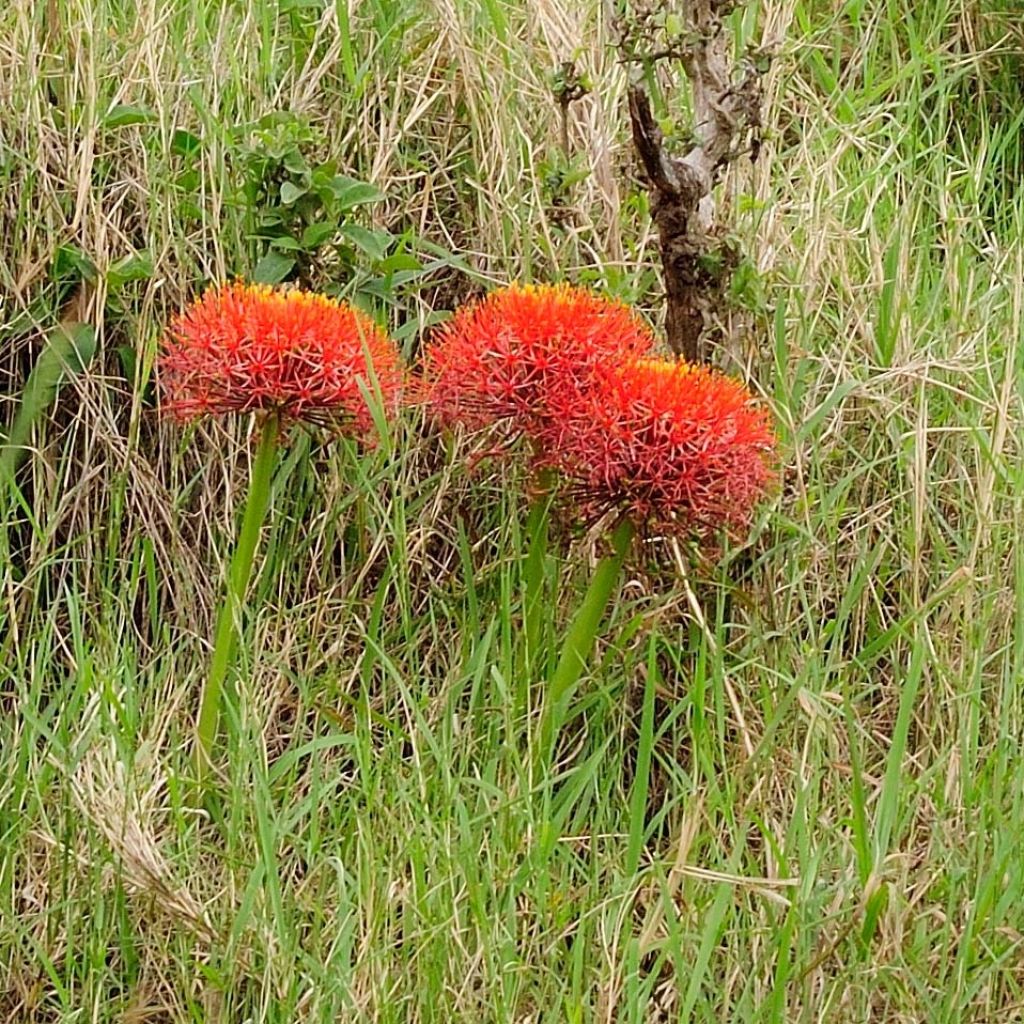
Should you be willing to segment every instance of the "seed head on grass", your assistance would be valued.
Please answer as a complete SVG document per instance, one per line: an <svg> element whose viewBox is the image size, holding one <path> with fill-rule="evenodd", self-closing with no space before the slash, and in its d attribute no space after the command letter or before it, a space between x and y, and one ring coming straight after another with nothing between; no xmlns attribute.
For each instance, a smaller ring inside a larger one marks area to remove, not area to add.
<svg viewBox="0 0 1024 1024"><path fill-rule="evenodd" d="M358 435L369 434L373 417L364 397L364 388L372 388L370 366L386 408L395 407L404 381L398 354L392 342L367 315L335 299L298 289L281 290L239 282L211 288L169 323L156 367L167 414L183 420L235 412L274 412L282 422L299 421L328 424Z"/></svg>
<svg viewBox="0 0 1024 1024"><path fill-rule="evenodd" d="M774 478L773 459L776 442L766 411L760 408L743 384L709 368L669 359L642 358L602 369L581 403L560 406L545 430L543 451L565 481L565 493L573 498L580 517L594 519L615 509L645 531L701 537L721 528L743 529Z"/></svg>
<svg viewBox="0 0 1024 1024"><path fill-rule="evenodd" d="M445 425L462 424L475 430L506 421L515 435L542 436L552 395L564 400L584 392L596 367L651 353L654 340L649 328L627 306L565 284L549 285L513 285L494 292L481 301L463 308L439 331L426 350L424 361L427 401L436 419Z"/></svg>

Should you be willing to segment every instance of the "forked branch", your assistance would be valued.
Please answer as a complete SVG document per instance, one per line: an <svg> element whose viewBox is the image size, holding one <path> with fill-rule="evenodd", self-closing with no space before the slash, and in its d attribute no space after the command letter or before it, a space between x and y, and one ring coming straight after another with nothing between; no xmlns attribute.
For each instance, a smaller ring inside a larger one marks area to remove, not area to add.
<svg viewBox="0 0 1024 1024"><path fill-rule="evenodd" d="M753 61L745 61L740 69L733 68L729 56L730 42L722 21L733 5L731 0L691 0L676 19L679 28L669 46L656 47L655 16L667 24L664 9L636 7L631 16L616 20L619 51L632 70L628 98L634 146L644 168L652 198L652 214L657 225L666 296L666 335L672 349L692 361L703 357L702 338L720 300L724 275L731 269L729 259L722 259L722 246L716 230L712 192L724 167L741 152L757 152L743 143L760 127L760 75ZM680 158L671 155L653 113L643 74L656 59L679 59L691 86L694 119L691 148Z"/></svg>

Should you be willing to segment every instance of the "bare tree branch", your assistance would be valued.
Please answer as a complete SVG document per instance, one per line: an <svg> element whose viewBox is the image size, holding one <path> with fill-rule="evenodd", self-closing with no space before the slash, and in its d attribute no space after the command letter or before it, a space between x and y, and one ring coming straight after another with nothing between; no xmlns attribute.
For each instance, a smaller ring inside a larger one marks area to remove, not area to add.
<svg viewBox="0 0 1024 1024"><path fill-rule="evenodd" d="M652 195L652 213L659 232L659 244L666 294L666 335L673 350L692 361L702 358L702 337L721 295L721 274L710 270L708 257L721 249L715 230L712 191L723 167L739 153L741 139L760 124L760 79L751 63L737 80L729 59L729 41L721 20L732 6L731 0L691 0L685 5L679 42L672 47L636 52L637 38L631 38L629 25L619 25L619 50L630 64L646 64L668 53L680 60L692 88L694 120L692 147L680 158L671 156L653 114L650 99L640 74L633 73L628 99L634 145L646 173ZM641 13L641 18L650 18L650 10Z"/></svg>

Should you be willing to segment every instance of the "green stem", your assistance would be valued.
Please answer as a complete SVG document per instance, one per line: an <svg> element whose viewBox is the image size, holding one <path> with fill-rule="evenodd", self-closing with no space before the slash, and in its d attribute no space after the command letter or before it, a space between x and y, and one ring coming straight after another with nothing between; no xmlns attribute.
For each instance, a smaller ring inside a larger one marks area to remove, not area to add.
<svg viewBox="0 0 1024 1024"><path fill-rule="evenodd" d="M570 698L591 654L601 622L620 575L622 566L635 533L635 526L625 517L617 525L612 536L612 551L600 561L593 573L589 587L564 639L559 661L549 682L541 734L539 754L542 759L549 759Z"/></svg>
<svg viewBox="0 0 1024 1024"><path fill-rule="evenodd" d="M257 545L269 502L271 483L276 462L280 424L277 415L271 415L265 420L252 466L247 500L242 524L229 570L226 595L218 614L212 659L201 702L196 735L196 765L198 778L201 782L210 766L218 731L223 686L236 649L242 609L250 577Z"/></svg>
<svg viewBox="0 0 1024 1024"><path fill-rule="evenodd" d="M526 654L527 676L538 669L544 626L545 600L545 566L548 546L549 526L549 515L551 500L550 490L551 482L548 474L540 478L540 491L534 499L530 507L526 524L527 555L524 566L524 635Z"/></svg>

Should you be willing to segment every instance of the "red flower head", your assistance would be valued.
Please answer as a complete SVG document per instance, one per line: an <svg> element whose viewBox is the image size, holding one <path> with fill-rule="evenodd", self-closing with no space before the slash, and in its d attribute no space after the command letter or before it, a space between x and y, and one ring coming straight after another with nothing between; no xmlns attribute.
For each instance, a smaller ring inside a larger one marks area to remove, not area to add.
<svg viewBox="0 0 1024 1024"><path fill-rule="evenodd" d="M647 530L701 536L719 527L742 527L748 524L753 508L775 476L772 465L776 440L766 415L742 384L708 368L671 360L642 358L602 371L582 404L552 420L544 445L551 463L565 475L568 493L577 498L580 515L590 519L616 508Z"/></svg>
<svg viewBox="0 0 1024 1024"><path fill-rule="evenodd" d="M157 370L167 412L183 420L232 412L271 410L288 420L343 423L355 433L367 433L372 426L372 417L359 384L372 389L370 365L386 407L394 407L404 380L397 349L370 317L337 300L299 289L275 290L267 286L236 283L210 289L171 321L158 358Z"/></svg>
<svg viewBox="0 0 1024 1024"><path fill-rule="evenodd" d="M513 285L495 292L480 302L460 309L451 321L442 327L427 349L424 357L428 401L438 419L445 424L462 423L474 429L509 420L516 432L538 436L549 416L552 397L564 402L586 390L595 368L652 352L654 340L649 328L624 305L601 298L585 290L563 285Z"/></svg>

